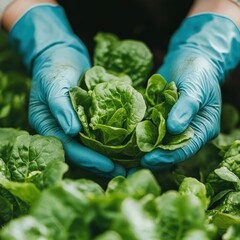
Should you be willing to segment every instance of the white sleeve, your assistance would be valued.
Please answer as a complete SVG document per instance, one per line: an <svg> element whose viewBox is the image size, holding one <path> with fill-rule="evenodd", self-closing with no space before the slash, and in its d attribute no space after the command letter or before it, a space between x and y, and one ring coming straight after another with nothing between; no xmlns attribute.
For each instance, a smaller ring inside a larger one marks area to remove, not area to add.
<svg viewBox="0 0 240 240"><path fill-rule="evenodd" d="M0 0L0 20L1 22L2 15L4 11L9 4L15 0Z"/></svg>

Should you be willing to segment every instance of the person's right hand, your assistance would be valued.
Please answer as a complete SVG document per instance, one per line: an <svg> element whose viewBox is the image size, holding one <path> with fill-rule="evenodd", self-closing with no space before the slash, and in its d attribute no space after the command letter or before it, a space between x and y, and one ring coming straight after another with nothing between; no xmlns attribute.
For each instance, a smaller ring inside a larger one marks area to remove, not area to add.
<svg viewBox="0 0 240 240"><path fill-rule="evenodd" d="M19 19L11 29L10 34L10 39L11 45L17 49L21 54L26 65L32 72L33 78L30 96L29 111L29 119L31 126L35 129L37 133L44 135L54 136L61 140L68 160L99 175L110 178L120 175L125 176L125 169L114 163L107 157L81 145L78 142L74 141L72 137L78 134L81 129L81 125L70 101L68 91L71 87L76 86L80 77L90 66L90 62L87 50L85 46L77 36L72 32L62 8L57 5L38 5L31 8Z"/></svg>

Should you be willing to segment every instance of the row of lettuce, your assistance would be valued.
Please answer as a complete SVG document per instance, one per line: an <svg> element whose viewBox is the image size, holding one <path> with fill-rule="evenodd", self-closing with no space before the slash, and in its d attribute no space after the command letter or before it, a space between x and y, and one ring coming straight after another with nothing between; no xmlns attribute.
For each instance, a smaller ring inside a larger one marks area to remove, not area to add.
<svg viewBox="0 0 240 240"><path fill-rule="evenodd" d="M229 240L239 239L240 233L240 172L240 141L236 140L230 144L218 145L220 138L208 145L201 151L209 151L209 147L220 151L221 155L217 154L215 159L205 159L212 162L212 170L207 174L203 172L201 181L194 177L184 176L180 165L176 167L172 175L179 184L177 189L162 189L155 176L149 170L140 170L127 178L121 177L116 177L109 181L107 188L103 189L99 184L91 180L83 179L71 179L64 176L68 169L68 165L64 161L64 153L60 142L56 138L36 135L30 135L25 131L7 128L1 128L0 134L0 223L2 227L0 234L1 240L16 239L60 239L78 239L117 240L126 239L139 240L146 239L157 240L166 239L170 240L183 239L220 239ZM239 131L234 130L230 136L240 135Z"/></svg>

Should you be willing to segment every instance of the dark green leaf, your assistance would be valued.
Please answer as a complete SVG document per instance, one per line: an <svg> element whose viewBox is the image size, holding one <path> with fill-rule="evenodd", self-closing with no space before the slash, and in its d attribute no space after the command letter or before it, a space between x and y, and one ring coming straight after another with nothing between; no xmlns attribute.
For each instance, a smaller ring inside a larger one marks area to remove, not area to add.
<svg viewBox="0 0 240 240"><path fill-rule="evenodd" d="M102 66L111 71L115 73L124 73L130 76L133 82L133 87L142 85L146 81L149 74L152 68L153 64L153 57L151 52L144 42L133 40L120 40L115 36L111 34L105 33L98 33L95 37L96 45L94 53L94 65L98 65Z"/></svg>

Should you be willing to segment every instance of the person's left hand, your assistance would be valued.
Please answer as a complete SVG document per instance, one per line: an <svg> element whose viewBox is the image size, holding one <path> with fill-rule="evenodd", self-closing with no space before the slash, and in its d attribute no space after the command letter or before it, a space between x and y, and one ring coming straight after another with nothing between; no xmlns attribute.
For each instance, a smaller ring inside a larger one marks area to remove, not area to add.
<svg viewBox="0 0 240 240"><path fill-rule="evenodd" d="M222 16L211 14L200 14L186 19L175 34L171 40L169 50L164 60L164 63L158 71L168 82L174 81L180 93L180 97L169 113L167 121L167 130L172 134L178 134L182 132L189 126L194 130L194 136L187 145L176 150L171 151L156 149L149 153L145 154L141 160L141 168L148 168L155 172L179 162L188 159L201 149L206 143L217 135L220 131L221 99L220 83L224 80L226 74L238 64L240 59L240 43L239 30L235 24L229 19ZM128 174L129 175L139 169L131 169ZM222 30L223 25L226 26L224 33Z"/></svg>

